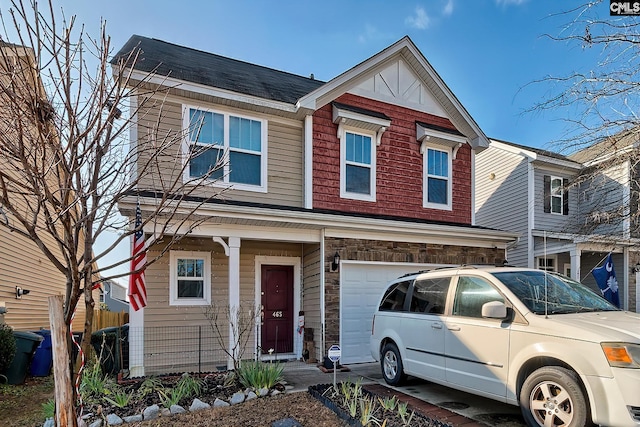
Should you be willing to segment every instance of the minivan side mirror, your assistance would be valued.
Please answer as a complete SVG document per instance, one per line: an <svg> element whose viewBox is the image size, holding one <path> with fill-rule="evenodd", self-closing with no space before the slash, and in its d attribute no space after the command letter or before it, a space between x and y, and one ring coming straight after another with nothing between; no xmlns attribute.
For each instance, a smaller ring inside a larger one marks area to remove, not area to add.
<svg viewBox="0 0 640 427"><path fill-rule="evenodd" d="M504 303L499 301L492 301L486 303L482 305L481 313L483 318L490 318L503 319L507 317L507 309Z"/></svg>

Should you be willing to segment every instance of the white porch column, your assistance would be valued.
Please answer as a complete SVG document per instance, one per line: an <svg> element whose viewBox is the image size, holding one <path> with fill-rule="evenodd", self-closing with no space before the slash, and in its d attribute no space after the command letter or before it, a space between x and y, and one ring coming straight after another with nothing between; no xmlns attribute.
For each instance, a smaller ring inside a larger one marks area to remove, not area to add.
<svg viewBox="0 0 640 427"><path fill-rule="evenodd" d="M579 282L580 282L581 276L580 266L581 262L581 249L577 248L570 250L571 266L571 278Z"/></svg>
<svg viewBox="0 0 640 427"><path fill-rule="evenodd" d="M240 253L241 239L237 237L229 237L228 241L229 251L228 261L229 271L229 303L230 313L233 317L240 307ZM233 361L237 356L237 349L234 349L236 340L235 332L231 323L229 324L229 349L233 351L233 357L229 357L227 364L227 369L233 369Z"/></svg>
<svg viewBox="0 0 640 427"><path fill-rule="evenodd" d="M128 336L129 346L129 365L130 377L141 377L145 376L144 359L144 313L145 309L141 307L138 311L134 311L130 306L129 313L129 332Z"/></svg>

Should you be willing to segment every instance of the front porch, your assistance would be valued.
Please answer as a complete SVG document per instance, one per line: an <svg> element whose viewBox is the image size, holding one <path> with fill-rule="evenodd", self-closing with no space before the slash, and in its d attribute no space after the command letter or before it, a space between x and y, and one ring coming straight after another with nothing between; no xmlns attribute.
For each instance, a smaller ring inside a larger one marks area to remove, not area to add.
<svg viewBox="0 0 640 427"><path fill-rule="evenodd" d="M639 242L634 239L625 241L606 241L602 239L556 233L534 233L534 242L535 248L532 254L532 265L536 268L545 269L566 275L600 293L598 286L591 272L594 269L603 265L609 253L611 253L619 287L619 295L622 309L637 312L640 305L638 289L640 285L640 257Z"/></svg>

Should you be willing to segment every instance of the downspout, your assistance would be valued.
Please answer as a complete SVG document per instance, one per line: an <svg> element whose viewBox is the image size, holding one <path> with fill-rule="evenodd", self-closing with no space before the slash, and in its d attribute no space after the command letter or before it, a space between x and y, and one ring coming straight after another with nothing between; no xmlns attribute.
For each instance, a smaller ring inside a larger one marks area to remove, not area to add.
<svg viewBox="0 0 640 427"><path fill-rule="evenodd" d="M535 240L533 236L533 230L535 226L535 171L531 158L527 165L527 176L528 180L527 189L528 187L527 196L528 200L527 207L527 242L528 254L527 267L532 268L536 268L535 263L534 265Z"/></svg>

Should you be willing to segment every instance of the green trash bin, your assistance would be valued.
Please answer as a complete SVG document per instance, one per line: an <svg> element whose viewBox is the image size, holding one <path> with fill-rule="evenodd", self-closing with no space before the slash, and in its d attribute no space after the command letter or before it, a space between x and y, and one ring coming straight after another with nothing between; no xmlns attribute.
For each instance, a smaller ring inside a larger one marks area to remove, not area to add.
<svg viewBox="0 0 640 427"><path fill-rule="evenodd" d="M16 341L16 351L13 360L5 372L1 373L6 376L8 384L21 384L25 381L32 357L36 349L44 338L41 336L32 332L20 331L12 331Z"/></svg>

